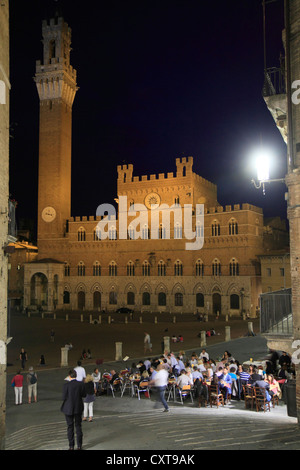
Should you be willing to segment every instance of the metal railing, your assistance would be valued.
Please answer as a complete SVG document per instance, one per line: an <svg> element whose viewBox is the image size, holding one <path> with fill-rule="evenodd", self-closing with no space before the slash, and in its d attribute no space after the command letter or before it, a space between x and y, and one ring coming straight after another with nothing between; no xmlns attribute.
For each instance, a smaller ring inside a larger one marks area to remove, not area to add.
<svg viewBox="0 0 300 470"><path fill-rule="evenodd" d="M291 302L291 288L287 289L284 289L277 291L261 294L260 299L260 329L261 333L265 333L277 335L291 335L293 331L292 303Z"/></svg>
<svg viewBox="0 0 300 470"><path fill-rule="evenodd" d="M285 74L285 70L280 67L278 68L274 67L265 70L264 84L263 89L263 96L268 97L266 96L271 96L281 94L286 94Z"/></svg>

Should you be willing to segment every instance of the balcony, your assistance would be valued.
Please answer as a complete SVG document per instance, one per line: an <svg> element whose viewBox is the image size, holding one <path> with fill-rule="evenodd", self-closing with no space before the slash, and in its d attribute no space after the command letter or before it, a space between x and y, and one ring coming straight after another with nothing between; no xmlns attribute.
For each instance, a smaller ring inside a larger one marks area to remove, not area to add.
<svg viewBox="0 0 300 470"><path fill-rule="evenodd" d="M291 297L291 288L278 291L265 293L260 296L260 333L267 338L269 349L274 349L287 351L291 351L291 345L293 338L293 321Z"/></svg>
<svg viewBox="0 0 300 470"><path fill-rule="evenodd" d="M280 67L280 68L273 67L265 70L264 86L262 91L263 97L270 112L282 136L283 140L287 143L287 104L286 93L285 72L284 68Z"/></svg>

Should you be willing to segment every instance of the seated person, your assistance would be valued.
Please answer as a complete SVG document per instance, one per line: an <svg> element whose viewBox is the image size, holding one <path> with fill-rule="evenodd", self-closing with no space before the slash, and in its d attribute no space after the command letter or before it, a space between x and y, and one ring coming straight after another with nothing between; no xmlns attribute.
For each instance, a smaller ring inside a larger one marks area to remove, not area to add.
<svg viewBox="0 0 300 470"><path fill-rule="evenodd" d="M283 350L282 354L279 359L279 364L281 367L285 364L287 367L288 370L291 364L291 359L289 355L284 351Z"/></svg>
<svg viewBox="0 0 300 470"><path fill-rule="evenodd" d="M224 392L225 396L225 401L227 398L229 393L231 396L232 391L231 388L232 382L232 378L229 374L229 372L228 367L225 367L222 376L219 376L219 386L220 390Z"/></svg>
<svg viewBox="0 0 300 470"><path fill-rule="evenodd" d="M193 366L192 371L192 377L194 382L197 380L195 379L199 379L203 380L203 376L202 374L196 366Z"/></svg>
<svg viewBox="0 0 300 470"><path fill-rule="evenodd" d="M200 401L202 397L207 403L209 399L208 387L206 386L202 378L197 378L194 383L195 397L198 397L199 399L199 407L200 405Z"/></svg>
<svg viewBox="0 0 300 470"><path fill-rule="evenodd" d="M172 342L175 343L177 342L177 338L174 334L172 337Z"/></svg>
<svg viewBox="0 0 300 470"><path fill-rule="evenodd" d="M271 374L267 376L267 380L269 384L269 394L272 396L270 397L277 396L280 398L281 398L281 392L279 383L275 380L273 375Z"/></svg>
<svg viewBox="0 0 300 470"><path fill-rule="evenodd" d="M180 375L177 379L176 383L178 387L182 389L183 386L188 385L192 385L190 379L187 375L187 373L185 369L183 370L182 370Z"/></svg>
<svg viewBox="0 0 300 470"><path fill-rule="evenodd" d="M241 385L245 385L249 383L250 377L250 373L249 375L248 368L244 366L242 366L240 364L238 371L238 375L241 381Z"/></svg>
<svg viewBox="0 0 300 470"><path fill-rule="evenodd" d="M263 378L261 378L261 379L257 381L253 384L254 386L259 388L263 388L265 391L266 400L269 402L271 400L271 396L269 392L270 388L270 386L268 382L267 377Z"/></svg>
<svg viewBox="0 0 300 470"><path fill-rule="evenodd" d="M208 362L209 360L209 355L205 349L202 349L202 350L199 357L201 359L206 358Z"/></svg>
<svg viewBox="0 0 300 470"><path fill-rule="evenodd" d="M253 364L252 373L250 373L250 377L249 382L251 384L255 383L257 380L261 380L262 377L261 376L258 372L258 369Z"/></svg>

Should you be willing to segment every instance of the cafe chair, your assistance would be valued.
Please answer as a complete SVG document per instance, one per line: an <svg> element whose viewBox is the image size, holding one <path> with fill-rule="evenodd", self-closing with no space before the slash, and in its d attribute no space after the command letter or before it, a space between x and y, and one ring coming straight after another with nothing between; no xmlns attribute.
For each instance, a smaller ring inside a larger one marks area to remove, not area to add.
<svg viewBox="0 0 300 470"><path fill-rule="evenodd" d="M140 400L140 394L143 393L144 393L145 397L146 397L150 399L150 395L149 382L147 381L142 381L138 384L135 384L135 391L139 400Z"/></svg>
<svg viewBox="0 0 300 470"><path fill-rule="evenodd" d="M211 384L209 387L209 399L211 408L214 403L218 408L222 403L222 406L224 406L224 397L222 393L221 393L217 384Z"/></svg>
<svg viewBox="0 0 300 470"><path fill-rule="evenodd" d="M266 394L266 390L263 388L258 387L254 387L255 394L256 410L256 411L260 411L262 410L265 412L267 410L271 411L270 406L270 401L267 401Z"/></svg>
<svg viewBox="0 0 300 470"><path fill-rule="evenodd" d="M253 386L249 385L243 385L243 392L245 404L245 409L250 404L251 409L255 408L254 407L255 399L255 391Z"/></svg>
<svg viewBox="0 0 300 470"><path fill-rule="evenodd" d="M183 385L182 388L178 387L177 386L177 391L180 398L181 403L183 404L183 399L190 396L192 404L193 402L193 393L192 386L190 385Z"/></svg>

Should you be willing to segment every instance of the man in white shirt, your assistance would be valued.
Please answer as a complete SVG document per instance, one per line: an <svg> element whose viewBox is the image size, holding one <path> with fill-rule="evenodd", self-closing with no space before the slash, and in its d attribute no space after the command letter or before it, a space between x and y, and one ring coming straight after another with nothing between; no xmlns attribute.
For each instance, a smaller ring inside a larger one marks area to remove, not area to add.
<svg viewBox="0 0 300 470"><path fill-rule="evenodd" d="M204 348L200 354L199 358L201 359L205 358L208 362L209 360L209 355L206 351Z"/></svg>
<svg viewBox="0 0 300 470"><path fill-rule="evenodd" d="M167 371L164 367L163 364L159 364L157 368L157 372L154 377L149 383L149 385L153 385L156 387L158 394L159 401L163 404L164 408L163 412L168 412L169 408L165 398L165 390L167 386L168 382L168 379L169 375Z"/></svg>
<svg viewBox="0 0 300 470"><path fill-rule="evenodd" d="M148 351L152 352L152 346L150 337L149 333L145 332L144 335L145 333L144 340L144 353L146 353Z"/></svg>
<svg viewBox="0 0 300 470"><path fill-rule="evenodd" d="M192 385L191 381L187 375L186 372L186 370L182 370L181 373L181 374L178 378L176 382L178 387L181 388L186 385Z"/></svg>
<svg viewBox="0 0 300 470"><path fill-rule="evenodd" d="M75 370L77 375L76 378L77 381L83 382L86 377L86 373L84 368L81 365L81 361L78 361L77 363L77 367L73 370Z"/></svg>

